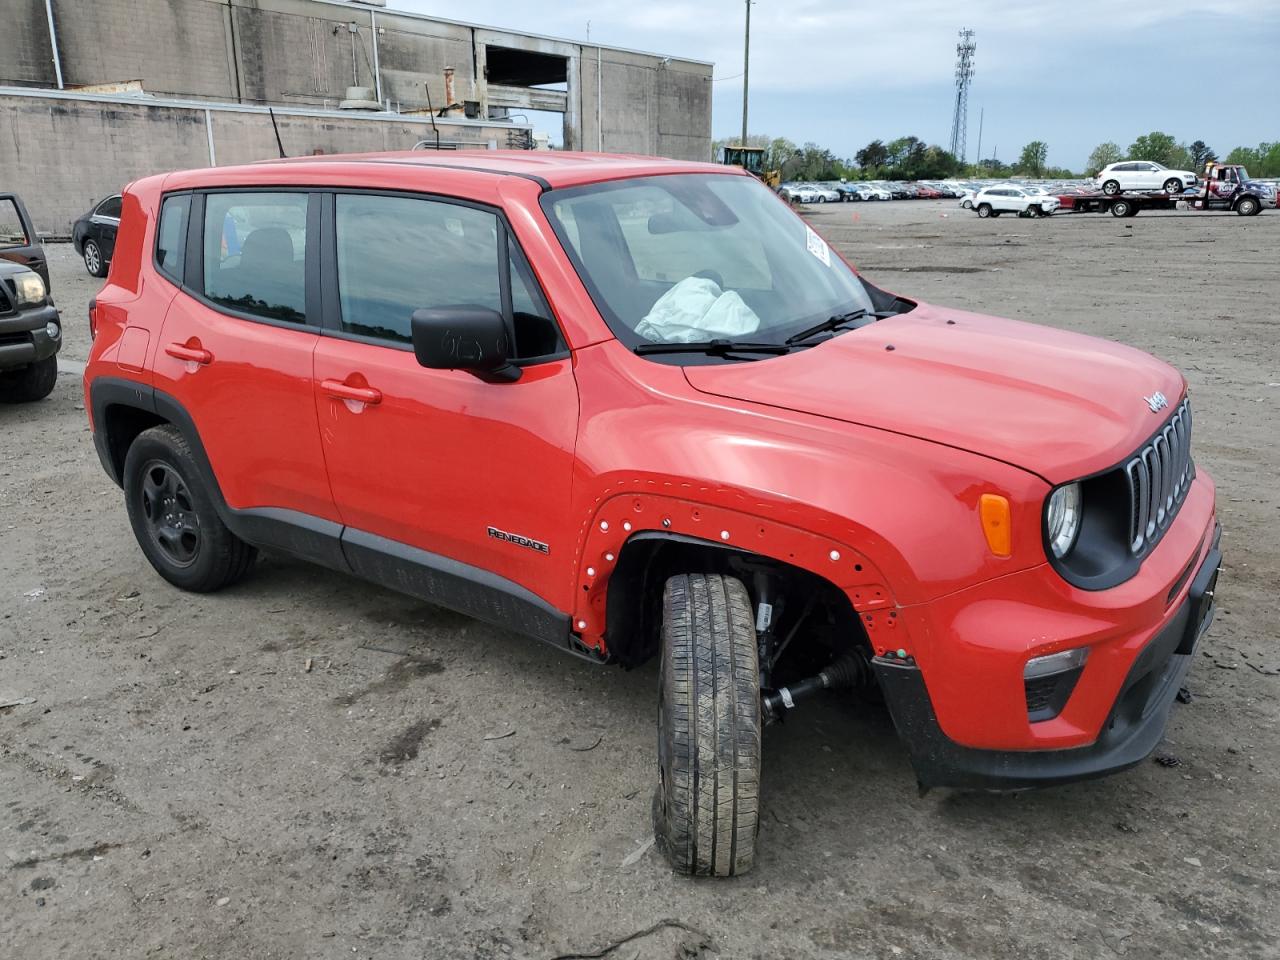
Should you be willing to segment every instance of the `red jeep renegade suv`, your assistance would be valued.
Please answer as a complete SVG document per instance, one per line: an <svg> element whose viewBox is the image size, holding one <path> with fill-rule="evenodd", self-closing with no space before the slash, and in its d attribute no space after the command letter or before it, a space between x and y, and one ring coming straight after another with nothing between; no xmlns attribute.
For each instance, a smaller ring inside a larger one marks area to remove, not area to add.
<svg viewBox="0 0 1280 960"><path fill-rule="evenodd" d="M97 451L124 498L140 547L161 576L185 590L213 591L243 578L263 546L357 575L600 661L631 667L660 656L656 839L678 871L727 876L750 868L758 822L761 729L820 689L878 684L923 786L1017 789L1097 776L1136 764L1156 746L1198 640L1210 622L1220 553L1212 480L1193 465L1186 380L1170 366L1121 344L914 302L872 286L762 184L734 168L644 158L491 152L336 156L153 176L127 188L110 278L90 309L96 338L84 380Z"/></svg>

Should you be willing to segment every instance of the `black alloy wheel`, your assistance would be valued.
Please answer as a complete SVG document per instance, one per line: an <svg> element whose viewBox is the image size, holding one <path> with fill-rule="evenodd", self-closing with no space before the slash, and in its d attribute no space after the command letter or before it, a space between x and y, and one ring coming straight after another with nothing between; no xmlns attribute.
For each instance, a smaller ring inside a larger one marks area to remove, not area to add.
<svg viewBox="0 0 1280 960"><path fill-rule="evenodd" d="M201 544L200 524L185 482L169 464L153 459L142 468L141 507L145 527L154 544L175 567L188 568L197 558Z"/></svg>

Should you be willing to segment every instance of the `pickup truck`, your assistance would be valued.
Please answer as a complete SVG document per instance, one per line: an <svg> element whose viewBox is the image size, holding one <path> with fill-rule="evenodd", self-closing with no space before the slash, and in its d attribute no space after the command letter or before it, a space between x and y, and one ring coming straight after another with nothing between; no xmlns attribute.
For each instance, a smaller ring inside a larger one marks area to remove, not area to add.
<svg viewBox="0 0 1280 960"><path fill-rule="evenodd" d="M61 319L41 276L29 267L0 258L0 402L28 402L44 399L53 389L57 376L56 355L62 344Z"/></svg>

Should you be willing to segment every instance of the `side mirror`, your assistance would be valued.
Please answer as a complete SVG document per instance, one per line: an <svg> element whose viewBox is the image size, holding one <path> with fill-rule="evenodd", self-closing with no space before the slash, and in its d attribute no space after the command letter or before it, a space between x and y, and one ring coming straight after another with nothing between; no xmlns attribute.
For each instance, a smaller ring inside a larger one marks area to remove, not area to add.
<svg viewBox="0 0 1280 960"><path fill-rule="evenodd" d="M482 379L495 382L512 382L519 379L522 373L520 368L510 363L510 343L506 324L501 314L491 309L477 306L454 306L416 310L411 316L411 333L413 347L418 363L426 368L468 370Z"/></svg>

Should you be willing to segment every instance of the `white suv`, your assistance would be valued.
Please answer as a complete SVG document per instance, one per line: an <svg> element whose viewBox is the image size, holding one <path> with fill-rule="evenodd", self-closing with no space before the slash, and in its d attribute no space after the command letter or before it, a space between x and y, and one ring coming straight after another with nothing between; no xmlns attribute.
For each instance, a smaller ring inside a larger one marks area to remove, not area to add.
<svg viewBox="0 0 1280 960"><path fill-rule="evenodd" d="M1169 169L1158 163L1149 161L1122 161L1103 168L1095 179L1096 184L1106 195L1114 195L1124 191L1163 191L1170 194L1182 193L1187 187L1195 186L1197 179L1196 174L1190 171Z"/></svg>
<svg viewBox="0 0 1280 960"><path fill-rule="evenodd" d="M971 200L972 207L976 210L979 217L985 218L1007 212L1031 216L1050 215L1059 208L1060 202L1057 197L1015 186L1005 185L982 188Z"/></svg>

